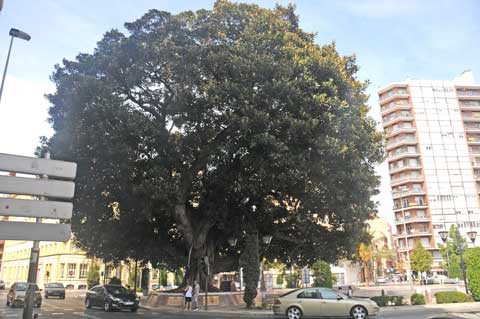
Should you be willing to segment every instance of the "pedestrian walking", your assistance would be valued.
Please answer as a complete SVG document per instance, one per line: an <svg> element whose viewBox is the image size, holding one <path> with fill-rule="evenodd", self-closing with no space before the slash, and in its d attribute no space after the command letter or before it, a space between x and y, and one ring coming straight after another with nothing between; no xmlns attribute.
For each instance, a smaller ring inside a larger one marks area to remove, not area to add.
<svg viewBox="0 0 480 319"><path fill-rule="evenodd" d="M353 291L352 286L349 286L348 289L348 297L351 298L353 297Z"/></svg>
<svg viewBox="0 0 480 319"><path fill-rule="evenodd" d="M198 281L195 280L193 286L192 304L192 307L194 311L198 310L198 299L200 292L200 286L198 282Z"/></svg>
<svg viewBox="0 0 480 319"><path fill-rule="evenodd" d="M184 290L184 294L185 304L184 309L187 310L191 310L191 306L193 290L192 286L188 283L185 289Z"/></svg>

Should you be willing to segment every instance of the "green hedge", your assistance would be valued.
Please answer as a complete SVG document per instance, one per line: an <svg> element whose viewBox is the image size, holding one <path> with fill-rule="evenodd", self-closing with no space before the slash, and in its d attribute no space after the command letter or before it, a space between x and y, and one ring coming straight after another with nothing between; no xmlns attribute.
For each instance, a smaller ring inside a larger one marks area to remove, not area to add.
<svg viewBox="0 0 480 319"><path fill-rule="evenodd" d="M435 297L437 302L437 304L454 303L462 303L467 302L469 301L468 296L464 293L456 291L445 291L443 292L439 292L435 293Z"/></svg>
<svg viewBox="0 0 480 319"><path fill-rule="evenodd" d="M470 248L466 250L465 255L465 261L467 269L467 275L469 287L474 299L478 301L480 298L480 247Z"/></svg>
<svg viewBox="0 0 480 319"><path fill-rule="evenodd" d="M426 304L424 295L422 294L416 293L412 295L410 299L412 305L424 305Z"/></svg>
<svg viewBox="0 0 480 319"><path fill-rule="evenodd" d="M377 296L370 298L370 299L376 302L378 306L382 307L389 306L399 306L403 305L403 297L401 296Z"/></svg>

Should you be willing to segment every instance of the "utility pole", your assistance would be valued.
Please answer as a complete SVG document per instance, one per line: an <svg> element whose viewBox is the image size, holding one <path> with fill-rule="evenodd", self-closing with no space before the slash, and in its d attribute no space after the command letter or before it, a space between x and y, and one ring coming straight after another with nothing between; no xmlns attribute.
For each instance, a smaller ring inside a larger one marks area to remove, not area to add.
<svg viewBox="0 0 480 319"><path fill-rule="evenodd" d="M208 310L208 293L209 275L210 271L209 266L209 260L208 256L205 256L204 259L205 264L206 268L205 285L205 298L204 309L207 310Z"/></svg>
<svg viewBox="0 0 480 319"><path fill-rule="evenodd" d="M40 249L39 245L40 241L34 241L31 251L29 267L27 283L27 289L24 302L25 302L25 307L23 313L22 319L31 319L33 315L34 301L35 291L37 279L38 266ZM50 154L46 151L43 156L44 159L50 159ZM41 218L36 217L36 223L41 223ZM39 177L43 179L48 179L48 176L44 175ZM42 201L46 198L41 197ZM12 39L13 42L13 36ZM8 60L7 63L8 66Z"/></svg>

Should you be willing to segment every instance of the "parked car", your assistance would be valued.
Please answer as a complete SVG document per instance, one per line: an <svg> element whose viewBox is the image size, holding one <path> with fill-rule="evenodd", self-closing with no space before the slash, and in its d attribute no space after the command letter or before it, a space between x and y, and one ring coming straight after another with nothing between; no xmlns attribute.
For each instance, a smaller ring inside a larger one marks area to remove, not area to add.
<svg viewBox="0 0 480 319"><path fill-rule="evenodd" d="M273 311L275 315L285 316L289 319L299 319L305 317L348 317L356 319L365 319L369 316L376 316L380 308L374 301L368 299L356 298L350 298L345 295L338 293L331 289L327 288L307 288L294 290L274 299Z"/></svg>
<svg viewBox="0 0 480 319"><path fill-rule="evenodd" d="M378 283L376 284L384 284L389 282L389 279L388 278L380 277L381 278L377 278L376 282Z"/></svg>
<svg viewBox="0 0 480 319"><path fill-rule="evenodd" d="M459 281L458 278L448 278L447 276L443 275L436 275L426 279L426 284L458 284Z"/></svg>
<svg viewBox="0 0 480 319"><path fill-rule="evenodd" d="M15 282L9 290L7 297L6 305L12 307L12 308L17 307L22 307L24 306L26 290L27 290L27 282ZM40 290L35 283L34 302L34 307L41 307L42 302L42 298Z"/></svg>
<svg viewBox="0 0 480 319"><path fill-rule="evenodd" d="M132 312L136 312L138 308L139 300L135 294L130 291L126 288L120 285L99 285L94 287L86 292L85 303L86 308L97 307L102 307L106 311L129 309Z"/></svg>
<svg viewBox="0 0 480 319"><path fill-rule="evenodd" d="M47 299L50 297L54 297L52 296L58 297L61 299L65 299L65 288L63 284L61 283L49 283L45 285L45 290L44 295L46 300Z"/></svg>
<svg viewBox="0 0 480 319"><path fill-rule="evenodd" d="M5 282L2 280L0 280L0 290L4 290L5 288Z"/></svg>

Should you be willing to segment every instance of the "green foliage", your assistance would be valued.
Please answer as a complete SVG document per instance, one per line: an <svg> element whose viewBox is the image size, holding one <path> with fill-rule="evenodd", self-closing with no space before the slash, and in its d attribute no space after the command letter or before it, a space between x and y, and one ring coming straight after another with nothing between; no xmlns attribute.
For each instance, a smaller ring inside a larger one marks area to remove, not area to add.
<svg viewBox="0 0 480 319"><path fill-rule="evenodd" d="M174 278L174 285L179 286L183 283L184 279L184 271L182 269L178 269L175 271Z"/></svg>
<svg viewBox="0 0 480 319"><path fill-rule="evenodd" d="M99 269L100 269L98 265L94 263L90 264L87 274L87 283L88 289L92 288L94 286L98 285L100 281L100 276Z"/></svg>
<svg viewBox="0 0 480 319"><path fill-rule="evenodd" d="M135 285L135 267L134 263L131 263L130 265L129 272L129 276L128 283L131 288L134 289ZM137 288L139 285L140 275L138 272L138 268L137 270Z"/></svg>
<svg viewBox="0 0 480 319"><path fill-rule="evenodd" d="M461 246L466 247L466 243L464 239L459 235L459 231L457 225L452 225L449 231L449 239L445 245L439 245L441 253L444 259L442 266L448 270L448 276L451 278L456 278L463 279L463 274L461 270L460 252Z"/></svg>
<svg viewBox="0 0 480 319"><path fill-rule="evenodd" d="M121 285L121 281L120 279L116 277L112 277L111 279L110 277L109 284L114 285Z"/></svg>
<svg viewBox="0 0 480 319"><path fill-rule="evenodd" d="M168 284L168 271L164 268L160 268L159 271L158 278L158 282L160 286L167 286Z"/></svg>
<svg viewBox="0 0 480 319"><path fill-rule="evenodd" d="M248 234L245 245L245 249L243 253L240 258L240 266L243 267L244 280L245 286L244 297L243 297L248 309L255 305L254 301L257 294L257 287L260 273L259 256L259 243L258 236L255 232L255 234Z"/></svg>
<svg viewBox="0 0 480 319"><path fill-rule="evenodd" d="M412 270L420 272L423 272L430 271L433 261L433 259L432 254L423 247L420 241L417 241L413 252L411 255L411 266Z"/></svg>
<svg viewBox="0 0 480 319"><path fill-rule="evenodd" d="M454 303L462 303L467 302L469 301L468 296L464 293L456 291L442 291L444 292L439 292L435 293L435 296L437 304Z"/></svg>
<svg viewBox="0 0 480 319"><path fill-rule="evenodd" d="M370 299L376 302L378 306L382 307L389 306L402 306L403 304L403 297L401 296L374 296L376 297L371 297Z"/></svg>
<svg viewBox="0 0 480 319"><path fill-rule="evenodd" d="M468 282L471 294L476 301L480 300L480 250L479 246L474 248L470 248L465 251L465 262L467 273Z"/></svg>
<svg viewBox="0 0 480 319"><path fill-rule="evenodd" d="M278 273L276 279L276 284L279 285L283 285L284 281L284 273Z"/></svg>
<svg viewBox="0 0 480 319"><path fill-rule="evenodd" d="M103 257L106 261L133 259L173 269L185 266L190 255L190 268L185 276L192 279L200 258L209 254L215 263L211 268L216 272L238 269L238 254L224 254L229 247L225 239L232 234L257 229L259 234L276 233L275 242L261 253L268 259L300 265L312 264L318 258L331 262L343 256L350 256L366 236L366 221L375 207L372 197L377 191L379 180L375 173L375 164L383 160L382 135L376 131L376 124L368 115L367 83L358 80L358 68L354 56L341 56L333 43L319 46L313 34L301 30L293 6L264 9L257 5L218 1L211 10L173 14L152 9L138 20L125 24L125 34L115 29L106 33L91 54L80 53L73 61L64 59L52 76L57 91L47 96L51 104L49 120L55 132L49 140L43 139L41 147L51 150L53 158L73 161L78 164L72 229L83 248L93 255ZM118 234L129 239L118 241ZM240 253L246 248L239 244ZM320 241L330 245L316 245Z"/></svg>
<svg viewBox="0 0 480 319"><path fill-rule="evenodd" d="M327 262L319 260L315 262L312 266L314 280L313 285L315 287L322 287L331 288L333 285L334 281L334 277L332 274L330 266Z"/></svg>
<svg viewBox="0 0 480 319"><path fill-rule="evenodd" d="M415 293L411 296L410 300L412 305L424 305L426 304L424 295L423 294Z"/></svg>
<svg viewBox="0 0 480 319"><path fill-rule="evenodd" d="M296 287L296 283L298 276L295 274L287 274L286 277L286 283L287 283L286 287L289 288L298 288Z"/></svg>

